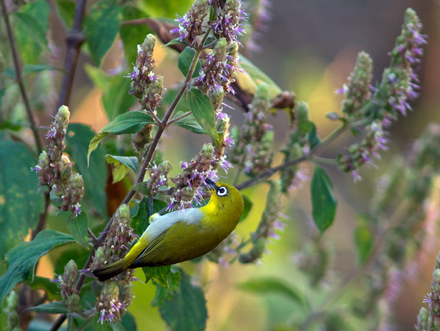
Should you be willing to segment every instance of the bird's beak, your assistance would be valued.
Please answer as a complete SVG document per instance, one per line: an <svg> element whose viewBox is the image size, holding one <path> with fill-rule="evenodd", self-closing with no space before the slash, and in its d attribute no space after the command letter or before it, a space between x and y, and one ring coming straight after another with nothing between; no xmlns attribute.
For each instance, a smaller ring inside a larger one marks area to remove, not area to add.
<svg viewBox="0 0 440 331"><path fill-rule="evenodd" d="M215 182L210 179L205 179L206 184L211 188L216 191L217 191L218 187L216 186Z"/></svg>

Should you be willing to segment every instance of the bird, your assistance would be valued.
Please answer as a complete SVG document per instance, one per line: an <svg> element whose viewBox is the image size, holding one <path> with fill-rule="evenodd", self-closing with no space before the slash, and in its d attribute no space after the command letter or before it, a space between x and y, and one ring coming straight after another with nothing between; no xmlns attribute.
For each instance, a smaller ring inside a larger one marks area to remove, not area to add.
<svg viewBox="0 0 440 331"><path fill-rule="evenodd" d="M221 243L236 227L241 217L244 205L243 198L238 189L231 185L206 179L211 196L209 201L205 206L174 211L163 215L156 213L149 218L149 225L137 242L129 251L126 256L117 262L94 269L91 273L101 281L105 281L131 268L166 266L197 258L211 251Z"/></svg>

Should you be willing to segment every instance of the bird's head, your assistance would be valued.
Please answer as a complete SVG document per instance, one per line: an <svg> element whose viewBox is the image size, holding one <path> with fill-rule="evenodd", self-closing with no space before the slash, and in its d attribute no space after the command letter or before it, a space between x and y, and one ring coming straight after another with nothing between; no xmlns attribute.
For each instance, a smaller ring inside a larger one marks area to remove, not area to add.
<svg viewBox="0 0 440 331"><path fill-rule="evenodd" d="M219 211L225 212L232 215L239 215L238 218L241 216L243 209L244 204L242 194L233 186L225 183L219 182L215 182L209 179L204 180L208 186L210 190L211 196L209 204L211 208L215 208Z"/></svg>

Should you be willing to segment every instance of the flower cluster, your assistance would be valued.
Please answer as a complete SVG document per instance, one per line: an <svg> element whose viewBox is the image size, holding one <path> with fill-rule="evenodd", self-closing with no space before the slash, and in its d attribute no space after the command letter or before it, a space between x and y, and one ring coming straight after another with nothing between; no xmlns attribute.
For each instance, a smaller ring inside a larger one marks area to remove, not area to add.
<svg viewBox="0 0 440 331"><path fill-rule="evenodd" d="M50 126L46 137L48 142L47 149L40 154L37 166L31 169L36 171L39 177L40 185L47 185L51 187L56 196L61 198L64 203L58 208L65 211L71 211L76 218L81 213L80 204L84 194L84 183L81 175L77 173L72 174L72 164L68 156L63 154L65 147L64 141L69 122L70 114L68 107L62 105L59 109Z"/></svg>
<svg viewBox="0 0 440 331"><path fill-rule="evenodd" d="M193 85L209 96L217 115L221 116L219 107L222 105L224 95L230 92L234 93L230 86L231 83L235 81L235 73L238 69L238 45L235 41L228 46L225 38L221 38L217 42L214 48L206 57L207 58L201 60L202 67L197 78L194 78Z"/></svg>
<svg viewBox="0 0 440 331"><path fill-rule="evenodd" d="M418 316L416 328L417 331L421 331L436 330L440 329L440 253L437 257L435 264L435 268L433 274L433 279L431 285L431 291L426 297L425 302L429 303L429 310L423 307L421 309Z"/></svg>
<svg viewBox="0 0 440 331"><path fill-rule="evenodd" d="M130 226L130 212L129 208L126 204L122 204L114 214L114 219L109 230L104 244L97 249L92 263L90 268L95 269L104 265L105 264L110 264L118 261L126 255L136 236ZM123 273L116 277L120 278L126 273Z"/></svg>
<svg viewBox="0 0 440 331"><path fill-rule="evenodd" d="M267 114L270 107L270 103L267 86L266 84L260 84L250 108L250 112L246 113L244 122L238 135L233 139L237 142L230 152L230 156L231 162L238 164L243 165L247 174L254 176L267 169L271 162L273 150L272 146L273 138L273 132L272 128L267 122Z"/></svg>
<svg viewBox="0 0 440 331"><path fill-rule="evenodd" d="M246 18L247 16L241 9L241 0L226 0L223 4L222 1L213 1L213 6L214 10L217 14L217 18L210 23L211 27L215 35L216 35L220 38L225 38L228 45L233 42L238 40L238 37L244 33L244 31L240 25L240 21Z"/></svg>
<svg viewBox="0 0 440 331"><path fill-rule="evenodd" d="M398 281L412 276L415 270L419 269L418 265L423 259L423 252L433 240L430 236L435 232L431 229L438 220L438 213L430 211L431 200L437 198L429 196L432 192L433 178L440 172L440 153L437 147L440 142L440 125L432 124L427 129L425 133L417 140L403 164L402 158L392 163L390 171L381 182L377 196L373 201L370 214L366 219L370 228L375 232L385 231L382 248L370 271L368 282L368 294L356 306L356 311L361 315L368 314L375 306L380 298L385 298L387 303L392 303L400 289L402 283ZM386 213L385 206L393 205L393 209L399 209L404 216L384 229L384 221L390 218ZM405 201L404 205L395 207L395 203Z"/></svg>
<svg viewBox="0 0 440 331"><path fill-rule="evenodd" d="M265 30L266 26L270 19L270 11L271 3L267 0L251 0L253 1L248 1L243 5L246 5L245 9L249 14L248 20L249 25L245 26L245 30L246 34L241 38L244 48L243 52L247 57L247 53L252 50L260 50L256 43L256 39L260 37L260 32Z"/></svg>
<svg viewBox="0 0 440 331"><path fill-rule="evenodd" d="M372 157L379 157L378 151L381 149L386 150L387 148L385 144L387 141L385 137L387 133L384 131L380 122L374 122L365 128L364 137L362 141L358 144L354 144L349 147L349 155L339 155L338 160L339 168L346 172L351 172L355 181L359 180L361 179L357 171L362 165L371 161Z"/></svg>
<svg viewBox="0 0 440 331"><path fill-rule="evenodd" d="M106 282L100 294L95 303L95 308L100 316L98 321L102 324L106 321L108 321L111 323L119 322L121 320L121 316L126 312L126 307L124 303L120 301L119 296L119 289L118 285L114 282Z"/></svg>
<svg viewBox="0 0 440 331"><path fill-rule="evenodd" d="M406 9L401 35L397 38L395 48L390 52L391 60L390 66L384 70L381 83L376 89L369 86L371 79L371 59L364 51L359 54L356 66L349 79L349 84L342 90L346 97L343 104L343 110L349 122L362 118L371 121L366 127L364 140L359 144L355 144L350 147L348 156L339 156L339 166L343 171L352 172L354 179L360 179L357 169L363 164L371 162L372 157L378 156L377 151L384 148L384 143L386 142L384 128L390 124L392 119L396 119L399 114L404 115L412 108L407 101L417 98L418 79L411 66L419 62L418 56L422 55L421 45L426 43L425 36L419 33L422 26L415 12L411 9Z"/></svg>
<svg viewBox="0 0 440 331"><path fill-rule="evenodd" d="M141 130L141 131L132 135L132 147L134 152L141 157L144 151L146 146L150 143L151 143L152 139L151 133L152 133L154 126L153 124L146 124Z"/></svg>
<svg viewBox="0 0 440 331"><path fill-rule="evenodd" d="M170 32L172 34L179 34L178 40L186 43L189 45L194 45L196 41L198 36L205 33L206 28L205 30L203 26L203 22L208 12L209 0L196 0L187 13L182 17L177 18L176 21L179 22L179 28L172 29Z"/></svg>
<svg viewBox="0 0 440 331"><path fill-rule="evenodd" d="M122 204L114 214L114 219L111 225L104 244L97 249L89 269L95 269L105 264L110 264L118 261L126 255L135 239L135 235L130 225L130 211L128 205ZM113 322L119 321L121 316L126 313L126 308L130 305L133 296L132 291L132 282L134 281L133 270L130 269L116 276L110 281L106 281L97 302L95 303L95 307L100 315L100 322L107 320Z"/></svg>
<svg viewBox="0 0 440 331"><path fill-rule="evenodd" d="M348 120L358 119L358 118L362 117L361 109L371 97L372 60L371 58L366 52L360 52L358 55L356 64L354 70L348 79L348 83L339 91L345 93L345 97L342 110L344 114L346 114Z"/></svg>
<svg viewBox="0 0 440 331"><path fill-rule="evenodd" d="M279 237L274 230L283 230L284 224L279 220L281 216L281 185L280 180L275 180L270 183L270 188L267 197L266 206L259 224L257 230L251 234L252 249L247 253L241 254L238 260L242 263L252 263L260 259L264 252L266 244L269 238L273 238L278 239Z"/></svg>
<svg viewBox="0 0 440 331"><path fill-rule="evenodd" d="M74 312L78 310L80 298L78 292L76 288L76 283L78 275L77 265L74 260L70 260L64 268L64 273L57 278L51 281L56 282L60 290L64 305L65 305L69 312Z"/></svg>
<svg viewBox="0 0 440 331"><path fill-rule="evenodd" d="M308 139L307 140L308 134L304 129L304 124L309 122L308 112L308 108L307 104L303 102L299 102L296 107L295 111L296 119L296 124L290 131L288 140L281 150L284 155L283 163L287 163L308 153L310 149ZM285 168L280 171L281 179L281 189L283 193L287 194L290 189L301 187L302 183L307 179L303 169L301 169L299 164L295 164Z"/></svg>
<svg viewBox="0 0 440 331"><path fill-rule="evenodd" d="M181 173L170 179L175 185L175 189L172 194L168 208L169 210L178 209L182 210L191 207L193 199L199 204L203 195L202 186L207 178L216 181L219 179L217 173L213 168L213 164L217 162L214 153L214 147L210 144L205 144L200 152L189 162L181 162L182 173Z"/></svg>
<svg viewBox="0 0 440 331"><path fill-rule="evenodd" d="M148 169L149 174L149 178L144 184L146 188L150 191L151 197L156 197L158 194L161 187L165 187L166 191L169 187L169 172L171 167L168 161L164 161L159 165L154 164L150 169Z"/></svg>

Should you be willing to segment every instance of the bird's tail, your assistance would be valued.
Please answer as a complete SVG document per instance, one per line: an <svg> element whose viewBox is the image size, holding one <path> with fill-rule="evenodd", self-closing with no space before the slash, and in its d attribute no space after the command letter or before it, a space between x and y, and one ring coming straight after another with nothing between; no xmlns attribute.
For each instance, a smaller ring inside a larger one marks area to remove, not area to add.
<svg viewBox="0 0 440 331"><path fill-rule="evenodd" d="M121 260L111 264L100 267L92 271L92 272L96 278L97 277L100 281L104 281L109 279L123 272L129 268L129 266L126 262L125 259L121 259Z"/></svg>

